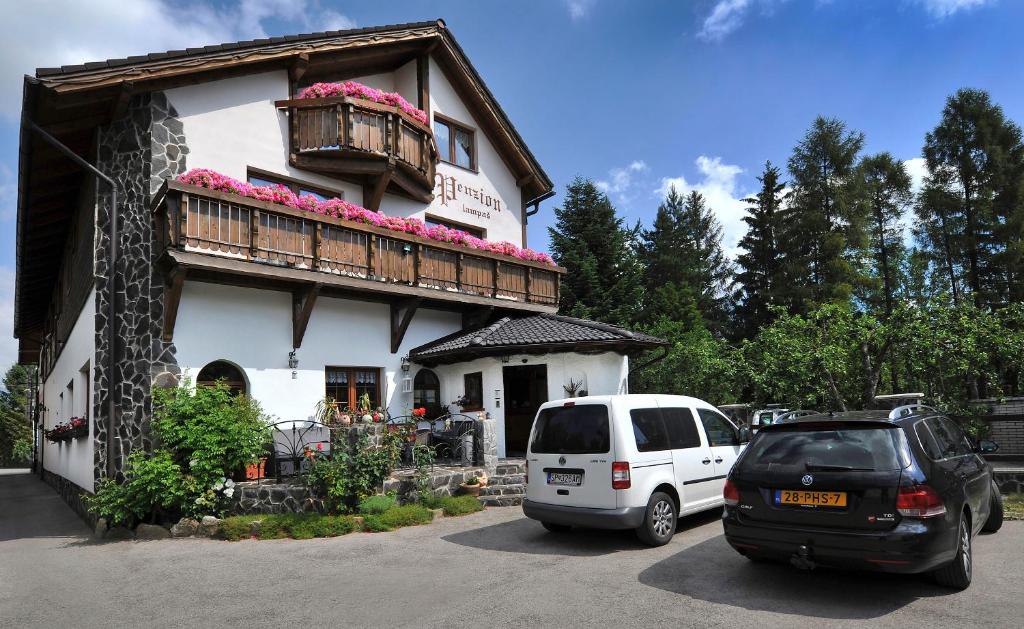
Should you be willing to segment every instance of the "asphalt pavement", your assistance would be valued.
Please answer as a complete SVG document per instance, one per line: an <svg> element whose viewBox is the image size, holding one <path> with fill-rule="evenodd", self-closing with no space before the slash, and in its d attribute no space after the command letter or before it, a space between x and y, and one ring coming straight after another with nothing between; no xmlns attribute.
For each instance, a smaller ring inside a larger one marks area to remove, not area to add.
<svg viewBox="0 0 1024 629"><path fill-rule="evenodd" d="M752 564L729 549L722 536L719 510L683 520L672 543L656 550L640 545L630 532L577 531L554 535L522 516L520 508L493 508L477 514L379 534L358 533L335 539L226 542L200 539L95 543L89 530L47 485L27 473L0 473L0 627L307 627L630 627L634 626L767 627L1019 627L1024 614L1024 522L1007 522L998 534L980 536L975 543L975 583L959 594L934 585L927 578L831 571L800 572L786 565Z"/></svg>

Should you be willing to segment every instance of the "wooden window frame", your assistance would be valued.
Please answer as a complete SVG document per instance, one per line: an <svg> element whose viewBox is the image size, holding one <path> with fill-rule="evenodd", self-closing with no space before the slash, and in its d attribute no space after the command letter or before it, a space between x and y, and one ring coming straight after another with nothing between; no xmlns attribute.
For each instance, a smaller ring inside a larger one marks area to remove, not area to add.
<svg viewBox="0 0 1024 629"><path fill-rule="evenodd" d="M440 161L464 170L475 173L479 173L479 160L477 134L477 130L471 126L438 113L433 113L433 122L443 124L449 128L449 140L448 155L452 160L446 159L442 153L439 157ZM470 134L472 142L471 145L471 163L469 168L458 164L454 161L455 157L455 129L459 129Z"/></svg>
<svg viewBox="0 0 1024 629"><path fill-rule="evenodd" d="M478 238L486 239L487 235L487 230L486 228L457 221L431 214L425 214L424 219L425 223L434 223L442 225L450 229L457 229L475 235L470 232L475 232L479 234Z"/></svg>
<svg viewBox="0 0 1024 629"><path fill-rule="evenodd" d="M475 372L465 373L463 376L463 381L464 387L463 396L470 403L463 407L462 410L475 412L484 410L483 371L476 371ZM473 376L478 376L480 381L480 399L478 405L473 405L468 395L468 379Z"/></svg>
<svg viewBox="0 0 1024 629"><path fill-rule="evenodd" d="M357 366L327 365L324 369L324 395L327 395L327 370L347 371L348 377L348 400L334 400L340 403L345 402L344 407L354 411L358 406L358 397L356 393L356 380L355 373L358 371L371 371L376 372L377 376L376 381L376 396L378 405L382 408L386 405L382 397L382 385L383 371L381 367L367 366Z"/></svg>
<svg viewBox="0 0 1024 629"><path fill-rule="evenodd" d="M247 169L247 181L253 177L285 186L298 196L300 190L305 190L316 193L329 199L334 198L345 199L345 194L343 190L331 188L301 180L296 178L249 166Z"/></svg>

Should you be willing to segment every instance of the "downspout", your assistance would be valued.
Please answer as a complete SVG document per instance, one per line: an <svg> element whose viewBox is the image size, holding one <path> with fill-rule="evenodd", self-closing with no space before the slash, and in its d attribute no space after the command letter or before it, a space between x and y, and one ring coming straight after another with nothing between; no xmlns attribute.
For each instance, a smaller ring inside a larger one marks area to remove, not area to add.
<svg viewBox="0 0 1024 629"><path fill-rule="evenodd" d="M556 194L554 190L550 190L528 201L523 205L526 207L533 206L533 210L526 210L526 211L523 217L523 223L524 227L523 232L524 239L523 246L527 247L526 236L526 226L528 223L528 218L538 213L540 203Z"/></svg>
<svg viewBox="0 0 1024 629"><path fill-rule="evenodd" d="M106 449L107 478L114 478L115 473L113 440L116 433L115 429L114 378L116 363L115 341L116 287L118 252L118 196L115 181L109 177L26 117L23 116L23 125L40 135L43 139L93 175L96 179L109 185L111 189L111 206L109 232L110 247L109 280L109 293L106 338L108 347L107 384L108 397Z"/></svg>

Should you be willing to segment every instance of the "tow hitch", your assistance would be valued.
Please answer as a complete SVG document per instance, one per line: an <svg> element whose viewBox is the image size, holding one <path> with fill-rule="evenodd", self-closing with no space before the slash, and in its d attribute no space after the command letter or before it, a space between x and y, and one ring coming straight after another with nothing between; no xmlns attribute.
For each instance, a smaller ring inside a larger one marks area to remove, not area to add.
<svg viewBox="0 0 1024 629"><path fill-rule="evenodd" d="M801 545L794 554L790 557L790 563L795 567L802 570L812 570L816 568L816 564L811 558L811 553L810 548L806 545Z"/></svg>

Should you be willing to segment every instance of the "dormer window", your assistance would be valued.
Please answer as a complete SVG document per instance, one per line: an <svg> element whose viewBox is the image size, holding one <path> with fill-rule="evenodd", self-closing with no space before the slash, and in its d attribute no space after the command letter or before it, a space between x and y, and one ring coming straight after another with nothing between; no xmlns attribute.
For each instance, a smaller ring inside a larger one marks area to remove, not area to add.
<svg viewBox="0 0 1024 629"><path fill-rule="evenodd" d="M433 129L439 152L439 157L442 161L471 170L477 170L475 133L471 128L444 117L434 114Z"/></svg>

